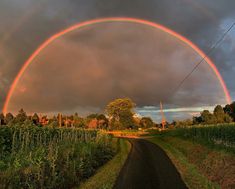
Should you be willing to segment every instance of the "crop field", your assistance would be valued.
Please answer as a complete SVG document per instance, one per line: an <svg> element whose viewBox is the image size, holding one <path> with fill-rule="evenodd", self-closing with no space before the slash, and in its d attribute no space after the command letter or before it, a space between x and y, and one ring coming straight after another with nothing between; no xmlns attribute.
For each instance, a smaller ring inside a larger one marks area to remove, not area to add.
<svg viewBox="0 0 235 189"><path fill-rule="evenodd" d="M227 124L229 125L200 126L201 127L196 126L188 128L176 129L178 130L173 131L174 134L178 136L182 137L186 139L190 139L198 141L203 141L206 143L213 145L218 145L223 146L226 148L231 148L231 149L235 148L235 125L233 124Z"/></svg>
<svg viewBox="0 0 235 189"><path fill-rule="evenodd" d="M93 130L67 129L40 127L9 127L5 126L0 128L0 188L71 188L79 185L83 181L93 175L98 168L109 160L115 155L117 148L116 140L112 138L112 136L99 131Z"/></svg>

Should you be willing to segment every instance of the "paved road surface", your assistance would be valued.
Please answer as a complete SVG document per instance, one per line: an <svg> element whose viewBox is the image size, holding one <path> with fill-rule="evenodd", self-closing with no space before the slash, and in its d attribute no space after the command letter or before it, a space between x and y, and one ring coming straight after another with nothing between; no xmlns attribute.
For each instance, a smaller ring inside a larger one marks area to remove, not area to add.
<svg viewBox="0 0 235 189"><path fill-rule="evenodd" d="M120 173L120 174L115 184L114 189L185 189L187 188L175 167L164 151L156 145L152 143L142 139L129 139L132 144L132 149L126 162Z"/></svg>

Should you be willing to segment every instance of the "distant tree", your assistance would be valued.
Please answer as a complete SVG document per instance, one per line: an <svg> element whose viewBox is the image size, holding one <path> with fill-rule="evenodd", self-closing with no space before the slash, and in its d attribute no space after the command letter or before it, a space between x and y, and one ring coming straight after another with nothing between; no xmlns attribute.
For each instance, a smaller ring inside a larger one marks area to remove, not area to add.
<svg viewBox="0 0 235 189"><path fill-rule="evenodd" d="M150 128L154 126L154 123L150 117L144 117L142 119L141 117L140 123L140 127L142 128L146 128L144 129Z"/></svg>
<svg viewBox="0 0 235 189"><path fill-rule="evenodd" d="M7 125L14 120L14 118L13 114L9 113L7 113L5 117L5 121L6 125Z"/></svg>
<svg viewBox="0 0 235 189"><path fill-rule="evenodd" d="M32 119L31 117L32 121L35 125L39 125L39 121L40 121L39 117L36 112L32 117Z"/></svg>
<svg viewBox="0 0 235 189"><path fill-rule="evenodd" d="M214 115L216 119L216 123L223 123L224 122L224 118L225 114L223 109L221 105L217 105L214 109Z"/></svg>
<svg viewBox="0 0 235 189"><path fill-rule="evenodd" d="M87 116L87 119L94 119L98 117L100 115L96 114L91 114Z"/></svg>
<svg viewBox="0 0 235 189"><path fill-rule="evenodd" d="M233 121L232 117L225 113L224 117L224 121L225 123L229 123L233 122Z"/></svg>
<svg viewBox="0 0 235 189"><path fill-rule="evenodd" d="M18 114L16 115L15 122L20 124L24 123L25 120L26 122L27 116L26 112L22 109L20 109Z"/></svg>
<svg viewBox="0 0 235 189"><path fill-rule="evenodd" d="M58 118L55 116L54 116L50 119L49 120L48 126L50 127L54 127L52 128L57 127L59 126Z"/></svg>
<svg viewBox="0 0 235 189"><path fill-rule="evenodd" d="M85 119L81 117L78 116L78 113L75 113L73 117L74 123L74 127L79 128L84 128L86 124L85 121Z"/></svg>
<svg viewBox="0 0 235 189"><path fill-rule="evenodd" d="M193 116L193 125L201 124L203 121L202 122L202 117L200 116L197 117L196 115L194 118Z"/></svg>
<svg viewBox="0 0 235 189"><path fill-rule="evenodd" d="M112 129L123 129L133 127L131 126L134 126L133 114L134 116L133 110L135 106L135 104L131 99L127 98L122 98L124 99L117 99L111 102L106 106L106 110L105 110L107 114L111 119L111 127L115 127Z"/></svg>
<svg viewBox="0 0 235 189"><path fill-rule="evenodd" d="M207 124L212 124L216 123L216 118L212 113L211 114L209 110L204 110L201 114L202 123Z"/></svg>
<svg viewBox="0 0 235 189"><path fill-rule="evenodd" d="M184 127L185 127L193 125L193 120L191 119L185 119L187 120L177 121L172 121L174 122L170 125L175 125L173 126L177 128Z"/></svg>
<svg viewBox="0 0 235 189"><path fill-rule="evenodd" d="M28 116L22 124L24 127L33 126L35 126L31 118L29 117ZM16 123L20 123L22 122L18 122Z"/></svg>
<svg viewBox="0 0 235 189"><path fill-rule="evenodd" d="M106 129L108 128L109 120L107 119L105 115L101 114L89 114L91 115L87 116L86 120L86 124L89 125L90 129L91 127L94 128L102 129Z"/></svg>
<svg viewBox="0 0 235 189"><path fill-rule="evenodd" d="M5 125L5 117L3 113L0 113L0 126Z"/></svg>
<svg viewBox="0 0 235 189"><path fill-rule="evenodd" d="M233 104L229 104L224 107L224 112L230 116L233 120L234 122L235 120L235 102L231 103Z"/></svg>
<svg viewBox="0 0 235 189"><path fill-rule="evenodd" d="M224 110L221 105L217 105L214 110L214 115L216 119L216 123L228 123L232 122L232 119L229 114L225 113Z"/></svg>
<svg viewBox="0 0 235 189"><path fill-rule="evenodd" d="M98 127L101 129L107 129L109 124L109 121L104 114L99 114L97 117L98 123Z"/></svg>

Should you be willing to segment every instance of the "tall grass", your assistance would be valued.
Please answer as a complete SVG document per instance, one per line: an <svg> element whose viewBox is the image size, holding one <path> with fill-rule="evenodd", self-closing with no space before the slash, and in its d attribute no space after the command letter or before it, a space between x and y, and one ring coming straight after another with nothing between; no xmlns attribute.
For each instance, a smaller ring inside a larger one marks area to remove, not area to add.
<svg viewBox="0 0 235 189"><path fill-rule="evenodd" d="M98 131L91 131L75 129L43 128L28 126L21 127L0 127L0 188L70 188L74 186L78 186L80 182L94 174L95 170L100 166L112 158L115 153L115 143L111 136Z"/></svg>
<svg viewBox="0 0 235 189"><path fill-rule="evenodd" d="M229 124L231 125L218 125L212 126L214 125L206 126L192 127L186 128L176 129L172 134L188 139L191 139L199 141L203 141L209 144L219 145L222 146L235 149L235 127L234 123L233 125Z"/></svg>

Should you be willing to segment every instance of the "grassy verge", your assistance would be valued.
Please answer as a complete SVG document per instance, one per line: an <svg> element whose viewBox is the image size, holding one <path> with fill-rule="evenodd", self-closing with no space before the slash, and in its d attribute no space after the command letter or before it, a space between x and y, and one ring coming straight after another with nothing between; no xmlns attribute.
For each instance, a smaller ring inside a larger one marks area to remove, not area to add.
<svg viewBox="0 0 235 189"><path fill-rule="evenodd" d="M171 137L159 137L161 136L150 139L148 139L152 142L157 144L163 148L166 152L180 173L184 181L190 189L199 189L197 188L204 189L214 189L221 188L216 183L211 181L206 177L201 172L195 164L189 161L188 157L178 147L184 148L182 149L186 151L190 149L189 148L190 144L184 141L179 139L175 139Z"/></svg>
<svg viewBox="0 0 235 189"><path fill-rule="evenodd" d="M124 139L120 139L119 142L120 142L119 147L120 145L119 153L111 160L97 171L97 172L94 176L89 179L78 188L80 189L110 189L112 188L121 169L124 164L129 153L131 147L130 143L126 140Z"/></svg>

